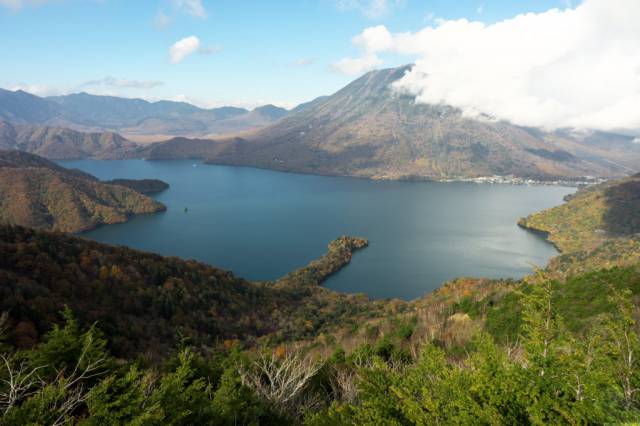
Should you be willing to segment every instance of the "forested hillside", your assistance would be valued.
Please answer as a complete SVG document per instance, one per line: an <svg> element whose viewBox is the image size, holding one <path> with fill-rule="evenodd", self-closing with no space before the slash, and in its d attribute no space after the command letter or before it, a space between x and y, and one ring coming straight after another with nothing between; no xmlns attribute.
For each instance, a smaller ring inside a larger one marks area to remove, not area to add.
<svg viewBox="0 0 640 426"><path fill-rule="evenodd" d="M102 224L112 224L126 221L131 215L160 212L166 209L164 205L126 186L103 183L94 177L81 171L66 169L37 156L18 151L0 151L0 223L20 225L37 228L71 232L79 232L91 229Z"/></svg>
<svg viewBox="0 0 640 426"><path fill-rule="evenodd" d="M226 340L239 340L251 346L260 338L275 341L315 337L325 329L354 322L359 315L372 315L384 305L379 302L370 302L362 296L337 294L319 286L328 275L349 262L352 250L363 246L360 239L340 238L330 245L327 255L276 283L255 283L236 277L231 273L197 262L159 256L122 247L114 247L78 238L19 227L1 226L0 231L0 312L7 311L13 327L12 342L19 347L30 347L58 320L60 312L66 305L75 312L82 324L89 325L97 321L101 329L110 336L113 353L125 358L144 354L155 357L165 355L183 339L201 347L214 347Z"/></svg>
<svg viewBox="0 0 640 426"><path fill-rule="evenodd" d="M105 181L105 183L117 185L124 186L142 194L148 195L153 194L164 191L169 188L169 184L160 180L156 179L112 179L114 180Z"/></svg>
<svg viewBox="0 0 640 426"><path fill-rule="evenodd" d="M561 250L562 254L550 262L550 269L564 273L572 273L619 265L631 265L640 262L640 177L636 175L628 178L582 189L572 196L562 205L533 215L520 221L521 226L544 233Z"/></svg>

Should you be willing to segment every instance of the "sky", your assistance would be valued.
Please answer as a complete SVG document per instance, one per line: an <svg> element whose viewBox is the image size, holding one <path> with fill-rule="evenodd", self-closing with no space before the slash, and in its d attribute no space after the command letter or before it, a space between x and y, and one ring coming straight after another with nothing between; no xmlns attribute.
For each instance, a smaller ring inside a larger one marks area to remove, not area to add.
<svg viewBox="0 0 640 426"><path fill-rule="evenodd" d="M555 0L460 0L279 0L275 1L167 0L0 0L0 55L3 64L0 73L0 87L25 90L40 95L52 95L85 91L91 93L150 99L186 100L205 107L224 105L254 106L267 103L291 107L319 96L333 93L370 68L390 67L414 62L418 55L381 52L379 61L364 67L344 67L339 61L360 54L352 39L368 27L383 25L393 32L417 31L440 20L461 19L492 23L526 12L541 12L555 7L564 8L569 3Z"/></svg>
<svg viewBox="0 0 640 426"><path fill-rule="evenodd" d="M0 0L0 87L45 95L85 92L156 100L163 99L187 101L206 108L225 105L252 107L269 103L289 108L336 91L367 71L413 63L413 69L393 86L395 90L416 96L416 102L452 105L470 117L506 120L516 124L547 129L603 130L640 134L640 0L279 0L275 1L173 0Z"/></svg>

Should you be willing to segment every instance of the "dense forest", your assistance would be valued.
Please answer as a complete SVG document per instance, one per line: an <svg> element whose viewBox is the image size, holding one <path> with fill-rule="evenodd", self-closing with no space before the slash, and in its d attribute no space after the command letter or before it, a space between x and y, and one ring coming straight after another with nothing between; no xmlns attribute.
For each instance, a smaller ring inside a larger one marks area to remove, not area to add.
<svg viewBox="0 0 640 426"><path fill-rule="evenodd" d="M142 354L151 357L160 357L182 340L188 340L197 345L212 347L226 340L240 339L249 345L261 337L276 341L312 337L334 324L344 324L362 315L372 315L384 307L383 302L370 302L363 296L338 294L318 286L328 275L350 261L352 251L364 245L366 240L343 237L331 243L326 255L275 283L255 283L236 277L231 273L198 262L146 253L122 247L114 247L74 237L13 226L0 226L0 311L7 311L13 328L11 343L20 348L30 348L59 318L59 312L66 306L73 310L82 324L88 325L98 321L101 329L111 337L110 345L117 356L130 357Z"/></svg>
<svg viewBox="0 0 640 426"><path fill-rule="evenodd" d="M635 178L580 190L563 205L522 220L521 225L546 233L562 252L548 267L522 280L458 279L411 303L395 300L372 301L361 295L344 295L322 288L322 281L349 262L353 252L369 244L362 238L342 237L329 244L327 254L274 282L251 282L205 264L115 247L61 234L13 226L0 227L0 424L91 424L186 425L297 424L320 425L505 424L623 424L640 420L640 341L639 337L640 269L635 248L638 201ZM612 212L624 216L618 227L607 228Z"/></svg>
<svg viewBox="0 0 640 426"><path fill-rule="evenodd" d="M632 301L640 289L640 272L636 269L616 269L578 278L572 283L561 283L539 276L535 284L520 287L512 296L492 304L464 302L452 308L460 318L477 315L485 308L491 319L484 328L471 329L468 340L462 345L449 345L440 339L424 339L418 348L408 344L416 330L415 320L398 323L395 331L347 352L337 343L330 357L319 357L314 351L277 345L244 350L234 342L204 352L186 340L181 342L167 358L153 362L143 357L128 359L114 358L109 350L108 336L96 325L81 327L69 308L60 313L65 323L53 327L37 345L26 351L3 346L0 393L1 424L130 424L221 425L254 424L366 425L395 424L601 424L637 420L640 415L640 370L636 356L640 349ZM594 291L588 304L576 307L572 300L584 300L585 286ZM619 283L633 283L632 290Z"/></svg>

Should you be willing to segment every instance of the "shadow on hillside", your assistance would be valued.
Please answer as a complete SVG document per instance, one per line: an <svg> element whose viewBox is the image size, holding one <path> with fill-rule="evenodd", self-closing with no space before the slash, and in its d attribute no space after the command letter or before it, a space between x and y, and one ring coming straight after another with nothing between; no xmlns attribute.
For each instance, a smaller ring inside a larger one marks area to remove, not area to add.
<svg viewBox="0 0 640 426"><path fill-rule="evenodd" d="M604 193L607 207L604 216L605 231L615 234L622 235L630 235L640 233L640 179L633 179L606 189Z"/></svg>

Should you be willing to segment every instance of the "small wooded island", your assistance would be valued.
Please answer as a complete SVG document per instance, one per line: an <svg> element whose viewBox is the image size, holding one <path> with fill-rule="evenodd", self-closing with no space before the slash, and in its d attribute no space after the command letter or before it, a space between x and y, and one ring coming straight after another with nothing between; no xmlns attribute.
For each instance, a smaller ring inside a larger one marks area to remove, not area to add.
<svg viewBox="0 0 640 426"><path fill-rule="evenodd" d="M169 184L161 180L155 179L112 179L114 180L105 181L104 183L116 185L124 186L138 192L142 194L148 195L158 193L163 191L169 188Z"/></svg>

